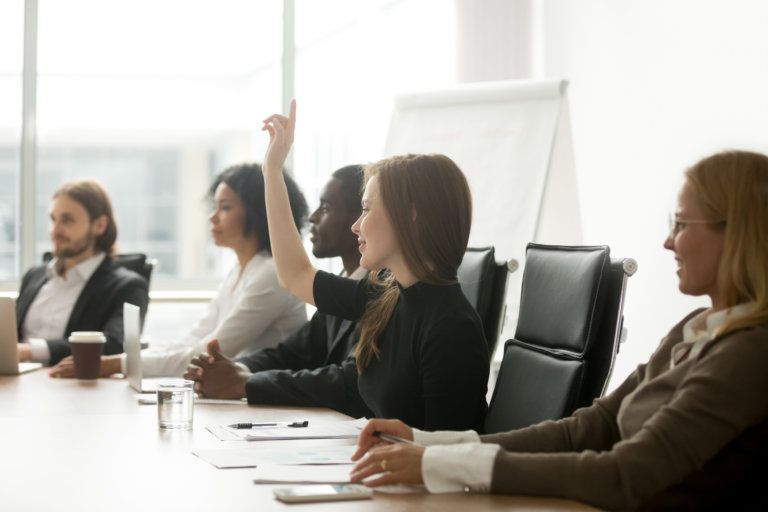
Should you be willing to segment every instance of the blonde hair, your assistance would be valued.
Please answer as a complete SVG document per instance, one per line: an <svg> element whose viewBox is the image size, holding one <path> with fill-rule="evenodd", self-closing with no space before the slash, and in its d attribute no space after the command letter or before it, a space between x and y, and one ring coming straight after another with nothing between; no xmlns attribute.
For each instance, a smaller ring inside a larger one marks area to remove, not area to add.
<svg viewBox="0 0 768 512"><path fill-rule="evenodd" d="M723 296L725 306L729 307L746 302L753 302L757 305L750 314L727 322L719 329L718 335L753 326L768 323L768 155L743 151L727 151L705 158L686 171L686 178L693 188L705 216L714 219L725 219L724 245L718 273L718 286Z"/></svg>
<svg viewBox="0 0 768 512"><path fill-rule="evenodd" d="M390 220L407 266L417 279L432 284L452 284L457 282L457 271L466 250L471 226L472 208L471 194L465 176L451 159L441 154L421 155L408 154L385 159L365 167L366 184L375 175L379 181L380 198ZM356 363L359 373L379 355L378 340L390 319L399 298L399 288L390 270L384 269L379 272L371 272L370 282L377 292L376 297L368 302L362 318L360 339L355 350Z"/></svg>

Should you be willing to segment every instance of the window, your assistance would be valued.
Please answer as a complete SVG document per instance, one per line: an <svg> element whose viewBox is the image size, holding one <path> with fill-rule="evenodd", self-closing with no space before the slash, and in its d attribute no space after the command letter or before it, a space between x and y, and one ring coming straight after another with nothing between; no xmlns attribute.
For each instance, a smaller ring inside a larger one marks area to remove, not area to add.
<svg viewBox="0 0 768 512"><path fill-rule="evenodd" d="M231 164L262 159L268 138L260 130L263 113L280 109L281 75L282 1L221 0L204 2L135 0L129 3L118 0L39 0L38 124L36 249L39 256L49 249L47 210L52 192L65 180L87 177L97 178L109 191L118 219L120 252L143 252L160 261L154 276L164 279L195 281L224 274L232 262L213 247L208 232L206 191L213 176Z"/></svg>
<svg viewBox="0 0 768 512"><path fill-rule="evenodd" d="M329 0L322 2L310 0L296 0L296 96L299 102L298 109L297 143L294 155L294 167L300 183L314 183L314 188L304 187L308 197L316 198L329 173L344 165L377 161L382 155L394 96L399 93L447 86L455 83L455 34L453 4L439 0L408 1L404 0Z"/></svg>
<svg viewBox="0 0 768 512"><path fill-rule="evenodd" d="M0 2L0 280L10 279L16 276L18 264L17 239L18 225L17 221L20 156L22 97L23 29L24 0L12 0Z"/></svg>
<svg viewBox="0 0 768 512"><path fill-rule="evenodd" d="M38 0L36 95L37 99L35 196L34 261L50 248L47 211L52 193L63 181L95 177L110 191L119 225L119 252L143 252L160 262L152 279L154 289L212 289L234 261L230 251L217 250L209 240L206 193L212 177L231 164L262 160L269 138L260 128L264 115L282 110L283 0L152 1L86 0ZM330 172L346 164L373 162L381 157L393 99L397 93L449 85L455 82L455 45L453 4L437 0L295 0L295 70L296 96L299 101L299 123L292 167L310 205L314 204ZM0 260L0 280L7 289L15 289L19 271L17 211L19 207L21 82L24 0L14 0L0 6Z"/></svg>

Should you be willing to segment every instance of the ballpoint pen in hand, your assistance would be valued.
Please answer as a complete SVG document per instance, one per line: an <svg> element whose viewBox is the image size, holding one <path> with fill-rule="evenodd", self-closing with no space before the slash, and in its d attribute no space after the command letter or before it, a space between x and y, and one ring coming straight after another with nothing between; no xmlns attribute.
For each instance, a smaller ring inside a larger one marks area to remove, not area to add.
<svg viewBox="0 0 768 512"><path fill-rule="evenodd" d="M288 424L274 423L239 423L228 425L230 428L239 429L249 429L257 427L274 427L283 426L287 427L296 428L308 427L308 422L306 419L305 421L289 423Z"/></svg>
<svg viewBox="0 0 768 512"><path fill-rule="evenodd" d="M420 444L413 441L402 438L398 436L393 435L377 431L373 433L373 435L385 441L392 443L400 443L418 446L422 446Z"/></svg>

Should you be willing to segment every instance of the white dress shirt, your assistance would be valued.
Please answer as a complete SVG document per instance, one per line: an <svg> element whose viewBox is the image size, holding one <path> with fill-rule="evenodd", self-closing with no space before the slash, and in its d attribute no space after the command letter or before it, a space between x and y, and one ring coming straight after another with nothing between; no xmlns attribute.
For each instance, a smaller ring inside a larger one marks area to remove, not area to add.
<svg viewBox="0 0 768 512"><path fill-rule="evenodd" d="M217 338L224 355L231 358L238 357L257 349L275 345L299 329L307 321L305 304L279 285L273 259L265 252L260 252L253 257L242 270L238 264L231 270L219 288L217 294L209 304L207 314L198 321L186 335L162 347L152 347L143 351L141 355L143 377L182 376L192 358L205 350L208 342ZM125 374L125 354L121 358L121 367Z"/></svg>
<svg viewBox="0 0 768 512"><path fill-rule="evenodd" d="M47 280L40 289L30 306L22 326L22 340L30 344L32 361L47 364L50 359L50 351L46 340L62 339L76 302L89 279L106 257L105 253L99 253L94 256L83 261L73 267L63 277L56 272L56 266L59 260L55 258L48 263L46 270Z"/></svg>

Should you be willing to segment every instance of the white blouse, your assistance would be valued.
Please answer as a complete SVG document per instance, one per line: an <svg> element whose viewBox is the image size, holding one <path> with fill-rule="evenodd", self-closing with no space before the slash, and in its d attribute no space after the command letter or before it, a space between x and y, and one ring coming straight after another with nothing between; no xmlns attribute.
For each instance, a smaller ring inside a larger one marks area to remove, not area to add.
<svg viewBox="0 0 768 512"><path fill-rule="evenodd" d="M684 360L696 357L706 345L716 337L717 330L728 321L748 315L756 308L755 302L748 302L717 311L708 308L689 320L683 327L683 342L673 347L670 360L671 369Z"/></svg>
<svg viewBox="0 0 768 512"><path fill-rule="evenodd" d="M206 315L198 321L186 335L165 346L146 349L141 354L143 377L182 376L193 357L206 350L208 342L214 339L219 341L222 353L229 358L239 357L257 349L276 345L299 329L307 320L305 304L278 284L273 258L265 252L260 252L252 258L241 272L238 264L231 270L219 288L217 294L210 303ZM121 358L121 365L125 374L125 354Z"/></svg>

